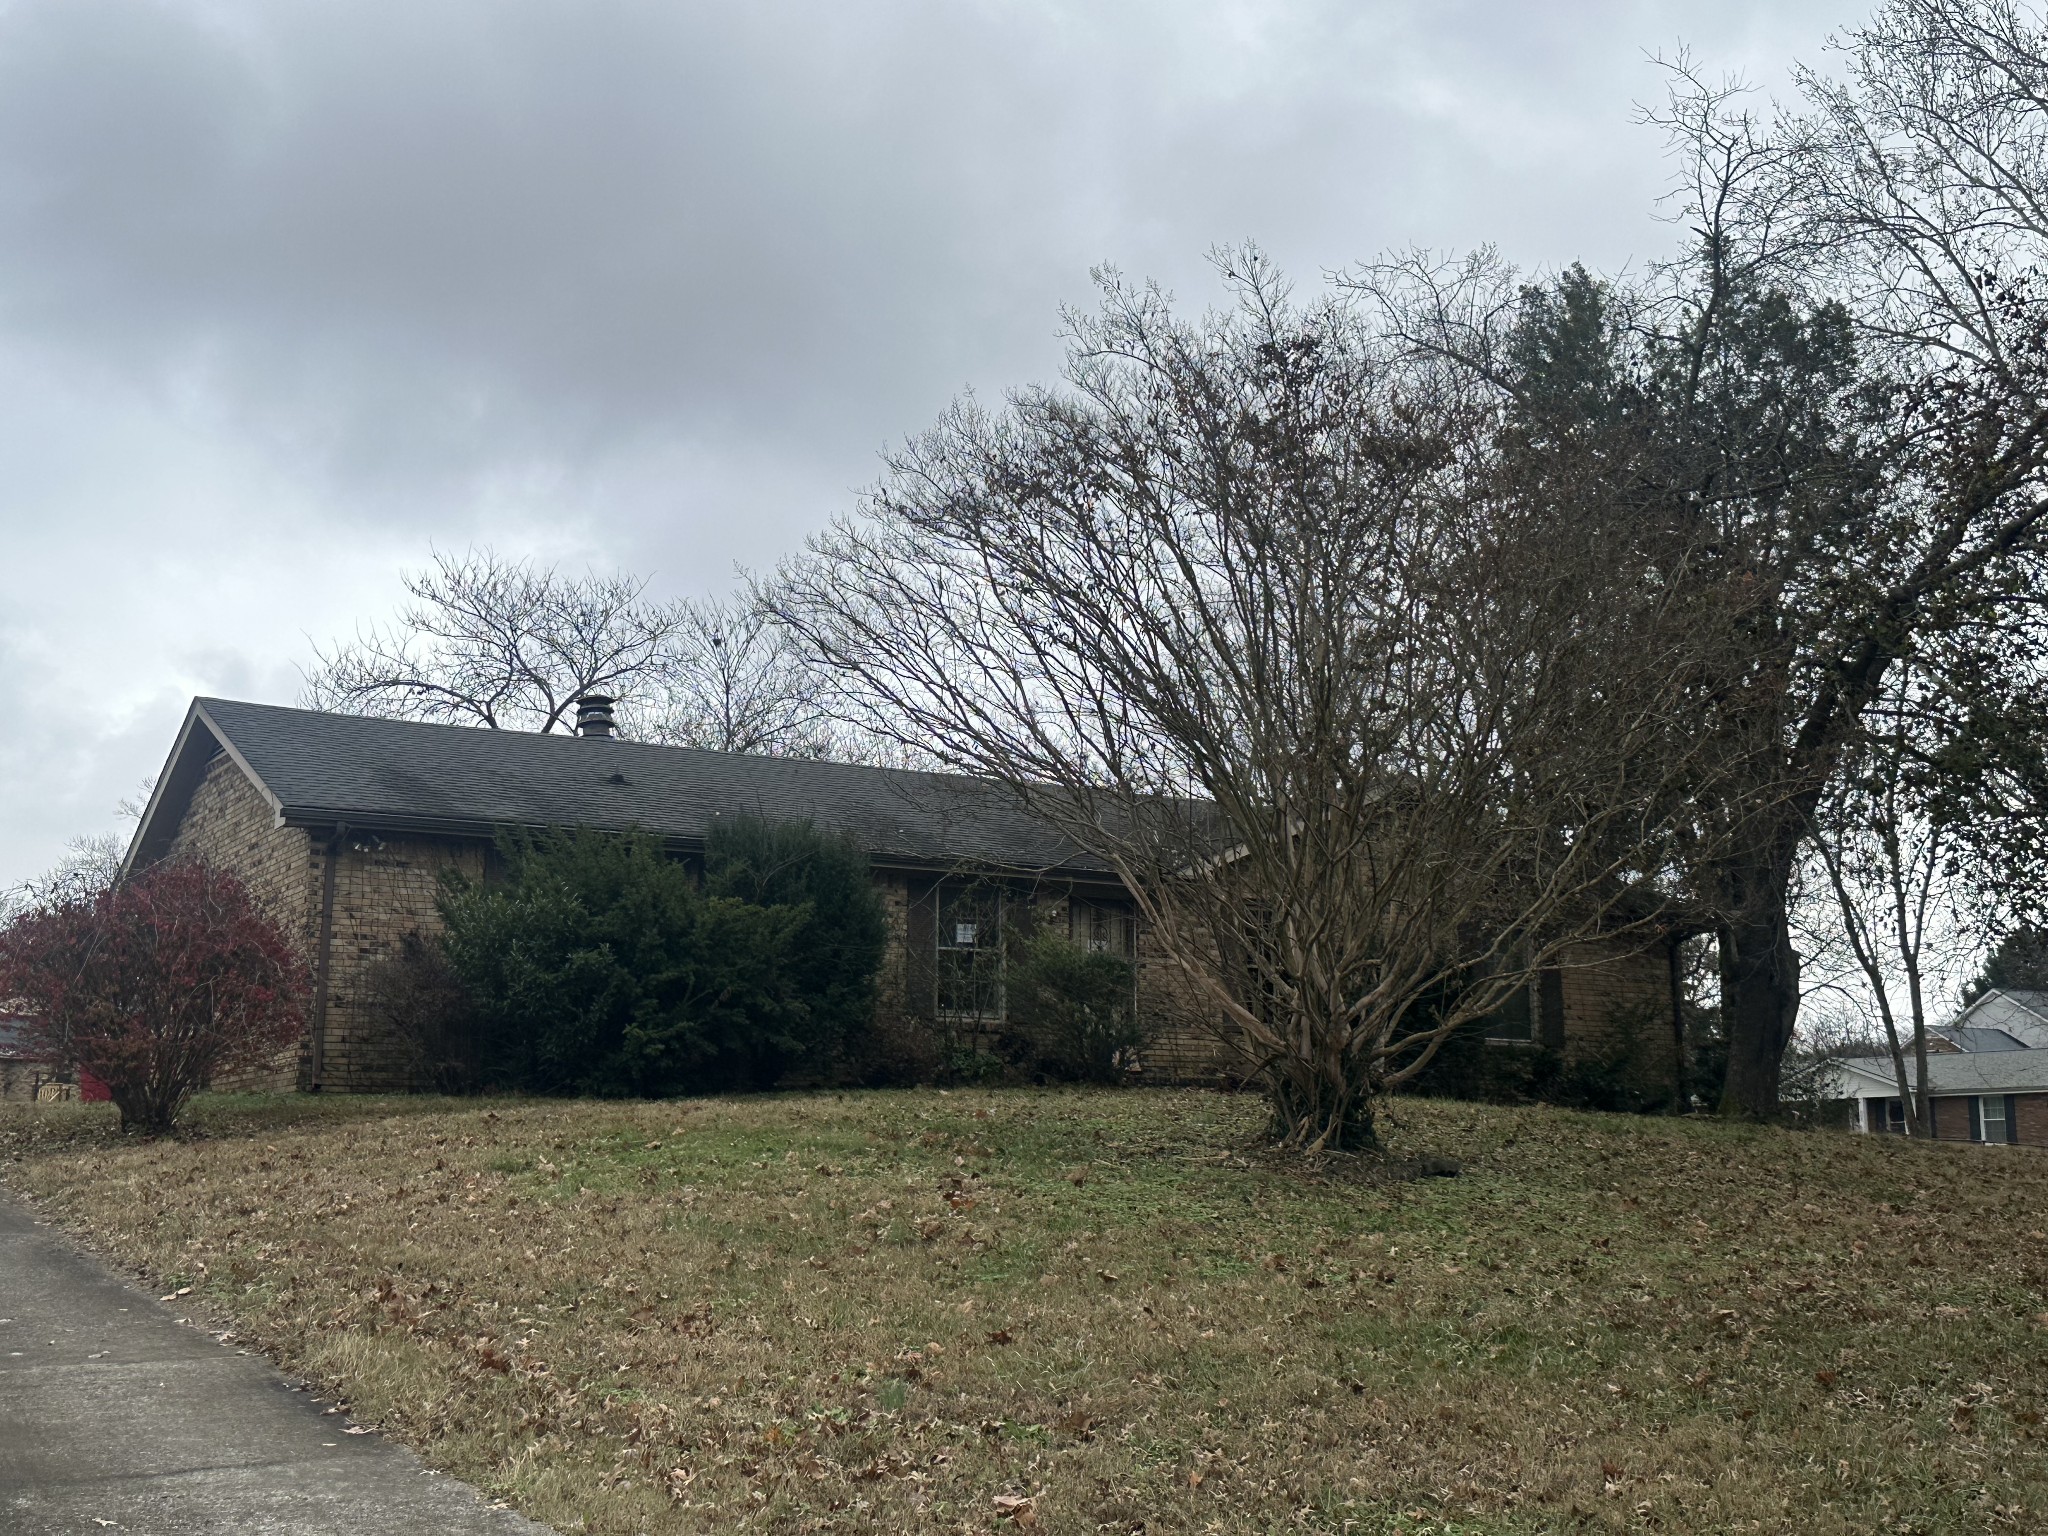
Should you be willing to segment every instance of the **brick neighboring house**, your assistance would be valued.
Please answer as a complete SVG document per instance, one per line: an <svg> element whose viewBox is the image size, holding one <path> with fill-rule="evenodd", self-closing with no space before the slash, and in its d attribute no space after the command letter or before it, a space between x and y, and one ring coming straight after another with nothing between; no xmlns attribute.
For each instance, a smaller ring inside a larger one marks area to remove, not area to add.
<svg viewBox="0 0 2048 1536"><path fill-rule="evenodd" d="M575 736L403 722L200 697L191 707L126 858L130 870L170 856L194 855L234 872L302 948L314 980L307 1039L295 1063L280 1063L265 1085L354 1092L408 1087L406 1053L366 1005L369 968L440 925L434 899L446 868L486 879L500 829L574 827L648 832L684 860L697 856L718 817L805 819L866 849L891 925L877 1008L897 1025L1001 1027L1005 932L1023 925L1052 928L1135 960L1140 1009L1152 1031L1146 1076L1190 1082L1228 1073L1228 1053L1202 1025L1183 979L1153 950L1118 879L998 785L959 776L658 746L615 738L606 708L586 709ZM1676 1080L1682 1055L1670 941L1589 943L1575 962L1547 972L1489 1033L1506 1049L1545 1045L1569 1057L1630 1046L1639 1070L1663 1083Z"/></svg>
<svg viewBox="0 0 2048 1536"><path fill-rule="evenodd" d="M1929 1030L1928 1093L1934 1108L1935 1139L2048 1147L2048 992L1993 991L1976 1000L1947 1025ZM1825 1098L1853 1101L1855 1129L1869 1133L1905 1134L1905 1102L1899 1097L1896 1075L1889 1056L1859 1056L1828 1063L1822 1092Z"/></svg>
<svg viewBox="0 0 2048 1536"><path fill-rule="evenodd" d="M77 1088L72 1076L62 1064L30 1044L28 1033L29 1018L0 1007L0 1101L68 1099L76 1096Z"/></svg>

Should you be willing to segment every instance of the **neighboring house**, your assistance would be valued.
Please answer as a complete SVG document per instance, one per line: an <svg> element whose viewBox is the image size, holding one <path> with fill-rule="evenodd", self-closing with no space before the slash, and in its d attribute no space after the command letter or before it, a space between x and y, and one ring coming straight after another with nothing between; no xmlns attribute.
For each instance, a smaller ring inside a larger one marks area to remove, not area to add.
<svg viewBox="0 0 2048 1536"><path fill-rule="evenodd" d="M194 701L127 855L130 870L169 856L194 855L234 872L302 948L314 980L307 1040L295 1067L281 1063L274 1085L366 1091L407 1086L408 1056L367 1005L365 982L375 963L439 928L435 897L444 869L486 877L501 829L583 827L647 832L684 860L700 855L708 829L722 816L809 821L866 849L891 925L877 1008L891 1023L996 1034L1004 1022L1005 933L1024 925L1126 953L1136 962L1139 1007L1153 1033L1145 1075L1163 1080L1202 1080L1230 1069L1181 976L1155 953L1118 878L998 785L973 778L626 742L613 736L608 701L586 700L575 736L413 723L202 698ZM1575 963L1545 973L1493 1032L1497 1037L1603 1056L1625 1035L1643 1072L1675 1078L1683 1046L1675 1027L1672 945L1663 941L1589 944Z"/></svg>
<svg viewBox="0 0 2048 1536"><path fill-rule="evenodd" d="M1989 991L1964 1008L1940 1033L1946 1034L1965 1029L1995 1030L2017 1040L2022 1047L2048 1050L2048 992L2015 989ZM1986 1048L1965 1046L1965 1050Z"/></svg>
<svg viewBox="0 0 2048 1536"><path fill-rule="evenodd" d="M1948 1025L1929 1030L1928 1086L1937 1139L2048 1147L2048 994L2037 992L1992 992L1977 1000ZM1906 1109L1889 1056L1873 1055L1839 1059L1823 1067L1822 1097L1853 1102L1855 1128L1865 1132L1905 1134Z"/></svg>
<svg viewBox="0 0 2048 1536"><path fill-rule="evenodd" d="M42 1100L73 1097L76 1091L70 1076L53 1057L30 1043L28 1018L18 1013L0 1010L0 1100Z"/></svg>

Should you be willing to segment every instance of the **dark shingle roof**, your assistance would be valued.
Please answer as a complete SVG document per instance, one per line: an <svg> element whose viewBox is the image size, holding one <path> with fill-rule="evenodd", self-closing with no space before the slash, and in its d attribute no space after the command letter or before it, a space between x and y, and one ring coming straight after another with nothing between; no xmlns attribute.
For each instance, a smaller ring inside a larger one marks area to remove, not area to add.
<svg viewBox="0 0 2048 1536"><path fill-rule="evenodd" d="M268 793L287 822L484 835L501 826L575 826L643 830L684 844L700 839L717 818L744 815L809 821L858 842L880 861L939 867L970 865L1086 873L1105 869L1001 786L970 778L864 766L735 754L621 741L398 721L204 698L195 700L187 727L188 757L214 750L195 725L229 749ZM184 805L158 803L138 831L135 856L145 861L167 846ZM163 781L186 786L157 800L188 799L197 775L175 757Z"/></svg>
<svg viewBox="0 0 2048 1536"><path fill-rule="evenodd" d="M1949 1026L1935 1029L1931 1033L1951 1041L1965 1052L1995 1052L2019 1050L2027 1048L2023 1042L2001 1029L1991 1028Z"/></svg>

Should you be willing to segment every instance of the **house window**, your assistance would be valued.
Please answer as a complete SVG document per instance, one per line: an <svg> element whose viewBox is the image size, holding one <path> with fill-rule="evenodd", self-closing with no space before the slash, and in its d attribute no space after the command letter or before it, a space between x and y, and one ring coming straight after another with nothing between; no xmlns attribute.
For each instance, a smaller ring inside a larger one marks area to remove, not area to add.
<svg viewBox="0 0 2048 1536"><path fill-rule="evenodd" d="M1135 953L1135 924L1133 912L1127 903L1077 898L1070 899L1068 910L1069 937L1072 942L1092 952L1105 952L1131 959Z"/></svg>
<svg viewBox="0 0 2048 1536"><path fill-rule="evenodd" d="M2006 1097L2001 1095L1977 1096L1972 1102L1971 1129L1973 1140L1989 1143L2007 1144L2012 1140L2010 1119Z"/></svg>
<svg viewBox="0 0 2048 1536"><path fill-rule="evenodd" d="M943 1016L1000 1021L1004 1011L1002 938L1003 894L999 888L985 885L949 885L940 888L936 917L937 1009Z"/></svg>
<svg viewBox="0 0 2048 1536"><path fill-rule="evenodd" d="M1518 986L1485 1018L1485 1039L1496 1041L1528 1042L1534 1040L1534 987L1532 983Z"/></svg>
<svg viewBox="0 0 2048 1536"><path fill-rule="evenodd" d="M1902 1100L1895 1097L1882 1099L1873 1098L1865 1100L1867 1129L1874 1133L1906 1134L1906 1121Z"/></svg>

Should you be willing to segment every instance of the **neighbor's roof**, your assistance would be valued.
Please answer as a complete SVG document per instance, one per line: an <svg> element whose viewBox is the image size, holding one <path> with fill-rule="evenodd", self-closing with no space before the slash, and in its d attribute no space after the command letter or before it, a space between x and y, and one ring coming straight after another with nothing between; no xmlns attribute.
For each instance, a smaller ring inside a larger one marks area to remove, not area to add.
<svg viewBox="0 0 2048 1536"><path fill-rule="evenodd" d="M1988 992L1960 1012L1951 1023L1951 1027L1991 1028L2003 1031L2030 1048L2048 1048L2048 994L2040 991L1999 989Z"/></svg>
<svg viewBox="0 0 2048 1536"><path fill-rule="evenodd" d="M1943 1053L1928 1056L1929 1092L1939 1095L2034 1092L2048 1092L2048 1050L2023 1049L2015 1051ZM1896 1096L1896 1081L1890 1059L1885 1057L1855 1057L1836 1061L1842 1097Z"/></svg>
<svg viewBox="0 0 2048 1536"><path fill-rule="evenodd" d="M196 698L129 852L131 867L164 855L211 759L225 750L270 802L280 824L486 837L503 827L579 827L645 831L677 844L696 844L719 818L754 815L776 820L804 820L857 842L879 862L933 868L972 866L1106 875L1106 865L1080 850L1003 786L967 777L691 749L607 739L410 722Z"/></svg>
<svg viewBox="0 0 2048 1536"><path fill-rule="evenodd" d="M1930 1035L1948 1040L1964 1052L1997 1052L2027 1049L2027 1044L2005 1030L1994 1028L1946 1026L1929 1030Z"/></svg>

